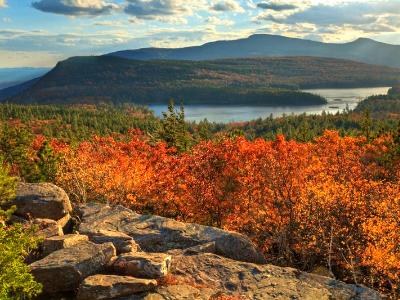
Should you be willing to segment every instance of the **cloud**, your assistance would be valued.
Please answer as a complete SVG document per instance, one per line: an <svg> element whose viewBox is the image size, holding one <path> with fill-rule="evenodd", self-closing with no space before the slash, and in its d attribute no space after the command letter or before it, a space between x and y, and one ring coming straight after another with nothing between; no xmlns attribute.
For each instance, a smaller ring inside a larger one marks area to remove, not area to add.
<svg viewBox="0 0 400 300"><path fill-rule="evenodd" d="M3 7L7 7L6 0L0 0L0 8Z"/></svg>
<svg viewBox="0 0 400 300"><path fill-rule="evenodd" d="M163 22L180 23L187 23L186 17L193 15L194 10L201 10L205 9L205 0L135 0L127 0L127 4L124 9L124 12L130 15L135 19L142 20L154 20Z"/></svg>
<svg viewBox="0 0 400 300"><path fill-rule="evenodd" d="M245 11L244 10L237 1L233 0L223 0L225 1L220 1L212 5L211 9L218 12L237 12L241 13Z"/></svg>
<svg viewBox="0 0 400 300"><path fill-rule="evenodd" d="M114 10L118 9L120 7L118 5L113 3L107 2L100 0L41 0L32 3L33 7L43 12L73 16L96 16L110 13Z"/></svg>
<svg viewBox="0 0 400 300"><path fill-rule="evenodd" d="M218 26L231 26L235 24L236 23L232 20L228 19L221 19L217 17L213 16L209 16L205 21L206 24Z"/></svg>
<svg viewBox="0 0 400 300"><path fill-rule="evenodd" d="M295 0L290 2L298 7L293 10L282 10L280 11L267 9L252 19L257 24L270 24L270 30L276 34L280 34L305 38L322 39L323 41L336 42L350 41L361 36L368 36L376 38L378 34L400 33L400 1L379 0L375 1L347 0L336 1L335 3L328 1L305 1L299 5L300 3ZM283 4L285 0L275 0L274 3ZM313 28L302 26L305 24L313 25ZM273 3L268 0L268 4Z"/></svg>
<svg viewBox="0 0 400 300"><path fill-rule="evenodd" d="M23 49L26 51L43 51L59 53L60 52L73 52L81 50L87 51L85 50L95 51L100 50L105 46L123 44L131 39L131 34L124 30L105 30L92 33L64 33L56 34L43 30L32 30L0 29L0 49L12 51L17 51Z"/></svg>
<svg viewBox="0 0 400 300"><path fill-rule="evenodd" d="M293 4L283 3L274 2L270 1L271 2L262 2L257 4L257 7L262 9L269 10L278 11L293 10L297 8L298 8L298 6Z"/></svg>

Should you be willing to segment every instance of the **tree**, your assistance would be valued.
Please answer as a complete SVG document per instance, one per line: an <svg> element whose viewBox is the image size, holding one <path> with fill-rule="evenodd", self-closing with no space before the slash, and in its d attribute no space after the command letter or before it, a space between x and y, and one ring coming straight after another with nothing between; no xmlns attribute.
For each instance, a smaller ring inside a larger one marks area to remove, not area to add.
<svg viewBox="0 0 400 300"><path fill-rule="evenodd" d="M182 103L180 107L180 111L176 111L173 99L171 100L168 106L168 111L163 113L163 118L161 121L161 128L159 131L159 137L167 143L171 147L175 147L179 152L183 152L188 150L192 143L192 139L187 129L187 126L185 122L185 116L183 104Z"/></svg>

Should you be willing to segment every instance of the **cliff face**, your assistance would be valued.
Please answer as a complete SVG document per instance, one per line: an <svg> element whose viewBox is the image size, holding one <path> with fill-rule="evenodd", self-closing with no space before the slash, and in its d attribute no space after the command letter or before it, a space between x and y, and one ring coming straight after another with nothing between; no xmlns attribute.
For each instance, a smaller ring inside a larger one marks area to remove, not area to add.
<svg viewBox="0 0 400 300"><path fill-rule="evenodd" d="M282 268L266 264L263 255L259 252L248 238L240 234L200 225L184 223L162 217L141 215L120 206L112 207L99 204L90 204L76 208L77 214L75 227L79 230L73 233L70 218L71 206L65 193L55 186L47 184L25 184L19 187L16 203L24 204L23 209L18 211L20 217L15 219L22 223L24 217L29 216L41 227L39 233L44 239L39 257L32 258L31 270L35 277L44 287L43 299L68 299L94 300L99 299L145 299L150 300L161 299L382 299L378 293L363 286L346 284L331 278L306 273L290 268Z"/></svg>

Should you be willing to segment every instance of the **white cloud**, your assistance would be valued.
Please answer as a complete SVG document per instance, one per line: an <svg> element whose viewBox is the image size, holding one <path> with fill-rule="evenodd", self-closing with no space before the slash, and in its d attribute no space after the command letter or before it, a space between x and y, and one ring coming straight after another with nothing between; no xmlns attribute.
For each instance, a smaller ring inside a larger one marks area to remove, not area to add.
<svg viewBox="0 0 400 300"><path fill-rule="evenodd" d="M6 0L0 0L0 9L2 7L6 7L7 5Z"/></svg>
<svg viewBox="0 0 400 300"><path fill-rule="evenodd" d="M236 23L232 20L228 19L222 19L215 16L209 16L205 21L206 24L218 26L231 26L235 24Z"/></svg>
<svg viewBox="0 0 400 300"><path fill-rule="evenodd" d="M244 11L243 7L235 0L223 0L215 3L211 6L211 9L218 12L232 12L243 13Z"/></svg>
<svg viewBox="0 0 400 300"><path fill-rule="evenodd" d="M51 13L66 15L77 16L96 16L110 13L115 10L119 9L119 5L110 2L106 2L102 0L40 0L32 3L33 7L41 11Z"/></svg>

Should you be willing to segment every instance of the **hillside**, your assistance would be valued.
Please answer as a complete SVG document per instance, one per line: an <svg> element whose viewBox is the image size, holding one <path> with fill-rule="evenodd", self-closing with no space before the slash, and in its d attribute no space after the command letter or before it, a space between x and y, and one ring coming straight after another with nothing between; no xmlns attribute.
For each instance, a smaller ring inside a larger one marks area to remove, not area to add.
<svg viewBox="0 0 400 300"><path fill-rule="evenodd" d="M388 95L377 95L371 96L366 99L358 104L354 112L359 112L359 113L367 111L372 115L372 117L386 120L389 119L400 119L400 86L396 86L389 90Z"/></svg>
<svg viewBox="0 0 400 300"><path fill-rule="evenodd" d="M347 59L367 63L391 66L400 67L400 46L382 43L369 39L361 38L349 43L339 44L318 42L309 40L272 35L257 34L244 39L229 41L219 41L209 43L199 46L171 49L159 48L148 48L133 50L120 51L108 54L109 55L133 59L144 59L142 60L157 59L190 60L206 60L228 58L269 56L314 56Z"/></svg>
<svg viewBox="0 0 400 300"><path fill-rule="evenodd" d="M381 86L397 84L400 79L400 69L370 65L343 60L305 57L260 58L206 61L139 61L107 56L100 57L73 57L62 62L33 85L17 95L7 99L11 102L26 103L71 103L130 102L141 104L166 103L171 98L179 100L184 99L186 104L202 104L206 103L219 104L277 105L309 105L326 103L324 98L295 90L302 88Z"/></svg>

